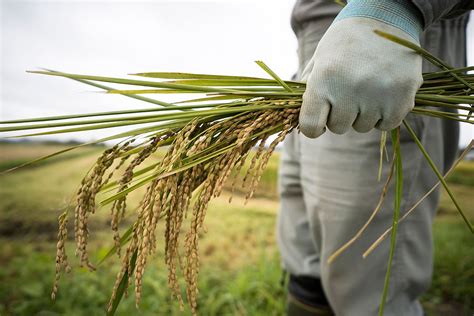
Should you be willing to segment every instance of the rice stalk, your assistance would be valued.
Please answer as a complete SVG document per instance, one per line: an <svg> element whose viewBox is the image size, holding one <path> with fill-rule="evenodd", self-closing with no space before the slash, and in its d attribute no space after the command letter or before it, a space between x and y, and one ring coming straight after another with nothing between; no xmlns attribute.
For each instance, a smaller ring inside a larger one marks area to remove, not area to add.
<svg viewBox="0 0 474 316"><path fill-rule="evenodd" d="M105 151L84 178L78 191L74 216L76 253L81 265L93 270L95 266L88 257L89 220L99 206L110 206L113 247L100 262L115 254L121 259L122 265L113 288L107 312L113 314L124 294L133 286L137 306L142 296L142 278L151 255L158 249L156 230L162 224L165 229L163 243L168 274L168 285L172 294L184 309L180 280L186 283L186 299L193 315L197 313L197 281L199 270L199 235L204 232L204 222L209 202L222 193L224 183L230 179L234 188L253 147L258 146L242 178L241 185L246 190L245 201L251 198L272 153L287 134L298 128L298 117L306 84L301 82L283 80L261 61L257 63L272 79L265 78L160 72L135 74L148 80L139 80L63 73L55 71L37 71L33 73L69 78L104 90L108 93L117 93L153 104L153 107L127 110L0 121L0 132L34 131L11 137L50 135L138 125L136 128L98 140L93 143L114 140L123 140ZM474 100L470 86L474 84L474 75L467 73L469 67L454 69L424 51L417 52L441 67L441 71L423 74L424 83L416 95L412 113L474 124L474 120L470 114ZM329 258L330 263L360 236L380 209L394 170L397 176L397 199L401 196L401 163L397 132L392 132L396 155L378 204L369 220L353 238ZM53 299L57 293L60 274L70 269L65 250L68 214L60 215L56 262L56 273L52 294ZM127 196L143 186L146 190L136 211L133 225L121 235L118 228L127 211ZM145 98L140 94L187 93L207 95L171 103ZM383 311L397 229L393 229L389 263L381 306ZM137 168L149 161L157 149L167 147L166 153L160 161L144 168ZM132 85L140 88L123 90L102 85L103 82L119 85ZM381 134L380 165L386 148L386 133ZM400 204L396 199L393 227L397 225ZM450 195L471 230L473 226L465 217L454 196ZM399 39L378 32L383 36L395 41ZM106 195L98 205L98 194ZM268 145L270 135L276 135ZM422 144L417 142L424 154ZM458 113L458 109L469 114ZM440 176L441 183L448 189Z"/></svg>
<svg viewBox="0 0 474 316"><path fill-rule="evenodd" d="M396 236L401 209L401 205L403 193L403 174L402 159L400 147L400 127L391 131L391 137L394 151L395 171L396 175L395 190L394 207L392 227L389 254L389 256L385 278L378 315L383 316L384 312L384 309L389 288L392 264L394 256L396 243Z"/></svg>

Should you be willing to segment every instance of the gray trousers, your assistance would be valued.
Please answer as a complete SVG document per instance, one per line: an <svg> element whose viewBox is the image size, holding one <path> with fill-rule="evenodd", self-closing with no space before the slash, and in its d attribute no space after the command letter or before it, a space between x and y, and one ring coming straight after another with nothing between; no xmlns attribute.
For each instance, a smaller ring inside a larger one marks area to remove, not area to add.
<svg viewBox="0 0 474 316"><path fill-rule="evenodd" d="M284 268L293 275L320 278L327 298L336 315L364 316L377 315L389 255L390 241L389 237L364 260L361 254L392 224L394 193L394 183L390 188L380 212L364 234L345 252L329 266L326 261L332 253L354 236L370 216L377 203L390 166L385 160L381 182L377 180L379 160L379 144L381 132L376 130L363 134L352 131L342 135L332 134L329 130L318 139L310 139L295 131L286 138L282 152L279 182L281 202L277 227L277 238ZM429 287L432 274L432 223L438 205L439 195L437 191L432 194L399 226L385 316L400 316L422 315L423 311L417 299ZM445 170L455 158L459 132L457 124L448 124L437 118L409 115L408 120L440 170ZM407 131L402 128L401 135L404 181L403 186L402 215L436 183L436 177ZM318 42L330 23L330 19L307 25L298 32L299 75L312 56ZM425 34L422 44L440 57L445 57L436 50L436 43L442 44L454 38L431 34ZM447 61L458 67L465 61L458 57ZM392 151L390 139L388 141L389 158ZM455 49L465 49L458 42ZM424 64L425 72L429 66Z"/></svg>

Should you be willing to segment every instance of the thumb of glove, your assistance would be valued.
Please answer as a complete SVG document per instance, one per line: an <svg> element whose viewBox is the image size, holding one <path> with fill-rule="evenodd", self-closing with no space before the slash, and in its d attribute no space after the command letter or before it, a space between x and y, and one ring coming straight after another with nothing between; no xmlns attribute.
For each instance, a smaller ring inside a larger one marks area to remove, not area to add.
<svg viewBox="0 0 474 316"><path fill-rule="evenodd" d="M316 138L322 135L326 130L326 126L328 119L331 107L329 102L324 98L320 96L313 90L306 90L303 96L303 101L300 112L299 119L300 130L306 137L311 138Z"/></svg>

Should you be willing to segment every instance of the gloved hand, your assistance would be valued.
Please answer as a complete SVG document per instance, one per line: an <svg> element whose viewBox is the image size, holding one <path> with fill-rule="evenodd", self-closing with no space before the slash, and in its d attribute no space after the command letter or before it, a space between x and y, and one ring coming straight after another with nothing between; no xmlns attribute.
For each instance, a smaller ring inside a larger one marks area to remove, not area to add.
<svg viewBox="0 0 474 316"><path fill-rule="evenodd" d="M373 30L380 30L419 44L419 36L422 30L421 16L417 8L408 0L352 0L340 13L320 41L312 58L303 73L303 79L307 84L299 119L301 132L308 137L316 138L325 132L326 126L334 133L343 134L352 127L359 132L367 132L375 128L387 131L397 127L413 107L415 94L422 83L422 57L409 49L376 35Z"/></svg>

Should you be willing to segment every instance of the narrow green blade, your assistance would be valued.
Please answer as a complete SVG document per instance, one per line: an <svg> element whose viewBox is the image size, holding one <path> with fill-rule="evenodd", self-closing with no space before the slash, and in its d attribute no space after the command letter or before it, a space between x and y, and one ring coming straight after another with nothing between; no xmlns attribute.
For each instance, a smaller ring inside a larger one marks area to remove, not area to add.
<svg viewBox="0 0 474 316"><path fill-rule="evenodd" d="M265 71L277 81L281 86L285 88L285 90L289 92L293 92L293 90L272 70L262 61L256 61L257 64Z"/></svg>
<svg viewBox="0 0 474 316"><path fill-rule="evenodd" d="M219 79L240 80L268 80L268 79L253 77L236 76L222 75L198 74L192 73L170 72L147 72L143 73L130 74L132 75L152 78L167 79Z"/></svg>
<svg viewBox="0 0 474 316"><path fill-rule="evenodd" d="M121 236L120 241L120 245L122 246L126 244L131 238L131 235L133 231L133 225L127 229L127 231ZM115 254L117 250L117 246L115 244L114 246L110 248L108 252L101 258L97 265L99 265L101 264L110 257L114 254Z"/></svg>
<svg viewBox="0 0 474 316"><path fill-rule="evenodd" d="M403 120L403 124L407 129L415 142L425 157L425 158L443 186L453 202L464 221L472 233L474 233L474 228L460 206L446 182L444 178L432 160L414 131L406 120Z"/></svg>
<svg viewBox="0 0 474 316"><path fill-rule="evenodd" d="M118 287L116 295L113 301L112 301L110 310L106 311L108 316L112 316L114 315L121 300L128 285L129 273L129 272L134 270L135 268L136 261L137 257L137 251L136 249L132 255L130 262L130 268L125 271Z"/></svg>
<svg viewBox="0 0 474 316"><path fill-rule="evenodd" d="M396 241L396 236L398 224L400 213L403 190L403 176L402 161L400 147L400 127L391 132L393 146L395 153L395 160L396 176L394 210L392 226L393 226L391 237L389 259L385 278L383 291L379 308L378 316L383 316L385 305L389 287L391 273L391 269L394 255L395 251Z"/></svg>
<svg viewBox="0 0 474 316"><path fill-rule="evenodd" d="M93 81L106 82L120 84L140 86L148 87L165 88L183 90L189 90L205 92L232 93L237 93L242 91L232 89L222 89L210 87L204 87L189 85L181 84L177 84L162 82L150 81L127 79L111 77L97 76L76 74L55 72L41 71L26 71L30 73L64 77L74 79L80 79Z"/></svg>
<svg viewBox="0 0 474 316"><path fill-rule="evenodd" d="M170 104L166 102L163 102L158 100L147 98L142 96L134 95L125 95L125 96L142 101L166 107L166 106L170 106ZM87 80L79 79L75 79L69 78L71 79L78 82L92 86L96 87L100 89L108 91L109 90L113 90L110 87L93 82ZM41 68L49 72L54 73L59 73L61 72L49 69L47 69Z"/></svg>

